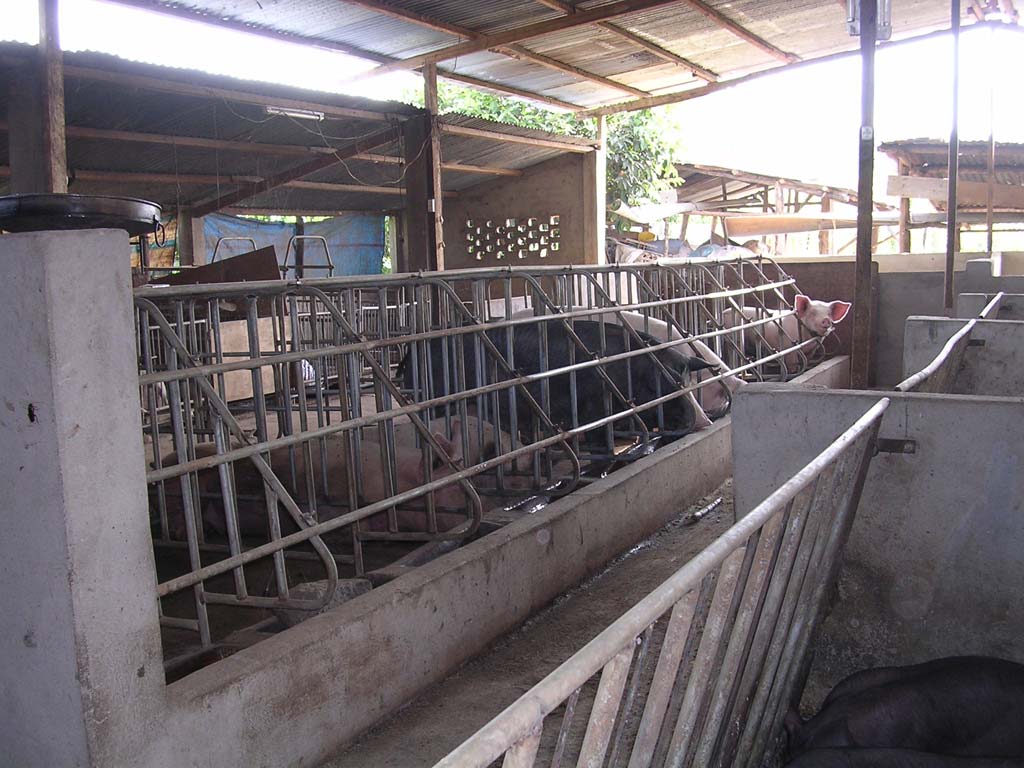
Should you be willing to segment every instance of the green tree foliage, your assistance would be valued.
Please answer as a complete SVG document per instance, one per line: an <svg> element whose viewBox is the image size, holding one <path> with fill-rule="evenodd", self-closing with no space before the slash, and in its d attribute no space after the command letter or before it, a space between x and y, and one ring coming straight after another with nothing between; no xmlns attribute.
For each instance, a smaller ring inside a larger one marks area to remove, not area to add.
<svg viewBox="0 0 1024 768"><path fill-rule="evenodd" d="M660 192L677 185L679 181L673 162L679 150L678 131L666 113L644 110L612 116L607 120L607 202L622 201L629 205L636 205L657 200ZM499 96L447 82L438 82L439 109L442 114L455 112L518 126L577 136L596 137L596 123L572 114L551 111L522 100ZM416 90L408 92L406 101L423 106L423 92Z"/></svg>
<svg viewBox="0 0 1024 768"><path fill-rule="evenodd" d="M657 200L661 192L678 185L680 181L673 162L679 156L673 128L666 116L646 109L612 116L608 119L607 152L607 194L609 202L620 200L628 205L637 205Z"/></svg>

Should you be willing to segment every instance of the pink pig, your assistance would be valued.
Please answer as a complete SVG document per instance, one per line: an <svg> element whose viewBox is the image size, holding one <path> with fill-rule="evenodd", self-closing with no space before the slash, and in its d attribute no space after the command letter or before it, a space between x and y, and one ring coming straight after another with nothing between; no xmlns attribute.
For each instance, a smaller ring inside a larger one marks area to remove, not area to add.
<svg viewBox="0 0 1024 768"><path fill-rule="evenodd" d="M755 330L747 330L748 343L757 338L758 332L770 346L780 351L805 341L810 337L823 337L831 333L835 325L844 319L852 305L843 301L825 302L811 299L803 294L798 294L794 301L794 313L781 317L778 321L760 326ZM722 314L726 328L768 317L777 317L783 313L776 311L765 311L755 307L743 307L742 318L738 319L736 310L728 309ZM783 357L786 368L792 372L799 366L801 357L798 352Z"/></svg>

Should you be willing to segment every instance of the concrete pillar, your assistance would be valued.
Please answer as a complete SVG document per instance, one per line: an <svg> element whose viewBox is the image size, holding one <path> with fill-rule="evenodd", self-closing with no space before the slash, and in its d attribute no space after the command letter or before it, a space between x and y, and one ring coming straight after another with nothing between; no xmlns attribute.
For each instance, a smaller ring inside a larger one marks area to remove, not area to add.
<svg viewBox="0 0 1024 768"><path fill-rule="evenodd" d="M606 262L605 234L606 230L606 180L605 117L600 115L597 119L597 131L600 148L584 156L584 264L602 264Z"/></svg>
<svg viewBox="0 0 1024 768"><path fill-rule="evenodd" d="M164 692L152 548L148 520L131 297L128 236L122 230L11 234L0 238L0 328L0 360L0 484L4 498L4 531L0 539L0 659L0 739L6 764L26 767L124 764L124 755L139 754L154 736L144 724Z"/></svg>

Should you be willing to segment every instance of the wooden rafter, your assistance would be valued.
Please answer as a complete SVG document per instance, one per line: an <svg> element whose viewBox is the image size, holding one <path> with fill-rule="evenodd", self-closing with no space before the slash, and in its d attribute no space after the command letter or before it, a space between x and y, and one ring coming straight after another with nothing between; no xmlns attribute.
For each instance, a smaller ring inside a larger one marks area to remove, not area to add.
<svg viewBox="0 0 1024 768"><path fill-rule="evenodd" d="M343 148L337 150L330 155L321 156L272 176L243 186L242 188L195 207L193 214L197 218L214 212L293 181L298 180L315 172L352 158L357 155L397 140L401 132L397 127L390 127L372 135L356 141Z"/></svg>
<svg viewBox="0 0 1024 768"><path fill-rule="evenodd" d="M650 94L641 90L537 53L522 45L494 46L495 52L518 59L530 61L536 64L608 87L642 97ZM484 34L463 26L453 24L416 12L400 8L378 0L345 0L345 2L423 27L469 40L480 40Z"/></svg>
<svg viewBox="0 0 1024 768"><path fill-rule="evenodd" d="M454 125L443 122L439 123L441 133L478 138L502 142L549 148L578 153L586 153L594 151L596 145L586 144L588 145L575 144L548 139L543 139L463 126Z"/></svg>
<svg viewBox="0 0 1024 768"><path fill-rule="evenodd" d="M153 0L111 0L119 4L142 9L161 14L203 22L269 39L311 46L342 53L384 65L396 63L398 59L347 44L323 40L319 38L284 33L228 19L212 19L206 14L185 8L165 6ZM526 90L463 75L439 68L439 77L479 88L484 88L544 103L563 109L574 111L581 107L575 104Z"/></svg>
<svg viewBox="0 0 1024 768"><path fill-rule="evenodd" d="M649 92L627 85L568 64L547 56L532 52L525 56L520 56L519 52L527 50L521 46L509 46L510 55L518 58L522 58L550 69L574 76L578 78L597 83L606 87L628 93L642 98L651 95Z"/></svg>
<svg viewBox="0 0 1024 768"><path fill-rule="evenodd" d="M564 16L481 36L476 39L444 48L440 50L403 59L394 64L387 64L370 71L366 75L377 75L391 71L415 69L426 63L436 63L477 52L511 44L539 36L611 19L673 3L680 0L621 0L599 7L578 12L570 16Z"/></svg>
<svg viewBox="0 0 1024 768"><path fill-rule="evenodd" d="M688 70L696 77L713 83L719 79L717 74L651 41L640 35L611 22L597 22L596 26L624 39L666 61ZM578 10L575 5L564 0L535 0L541 4L551 9L561 11L567 14L575 14Z"/></svg>
<svg viewBox="0 0 1024 768"><path fill-rule="evenodd" d="M716 24L772 56L788 63L795 63L800 61L800 57L780 49L745 28L716 9L699 0L681 0Z"/></svg>
<svg viewBox="0 0 1024 768"><path fill-rule="evenodd" d="M304 100L279 97L245 91L201 85L186 82L73 65L65 65L65 77L83 79L159 92L219 99L262 106L274 106L284 108L309 110L322 112L326 117L364 120L375 122L387 122L406 119L409 115L354 109Z"/></svg>

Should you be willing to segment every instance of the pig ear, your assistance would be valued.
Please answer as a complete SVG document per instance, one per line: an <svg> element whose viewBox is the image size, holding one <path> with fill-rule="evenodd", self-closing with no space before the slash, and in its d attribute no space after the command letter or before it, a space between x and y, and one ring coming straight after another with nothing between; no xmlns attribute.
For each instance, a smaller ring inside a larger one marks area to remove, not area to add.
<svg viewBox="0 0 1024 768"><path fill-rule="evenodd" d="M830 303L829 306L829 314L833 322L834 323L838 323L845 317L852 305L850 303L836 300Z"/></svg>
<svg viewBox="0 0 1024 768"><path fill-rule="evenodd" d="M811 303L811 299L807 296L803 294L799 294L795 297L794 304L794 309L797 316L802 318L806 313L810 307Z"/></svg>

